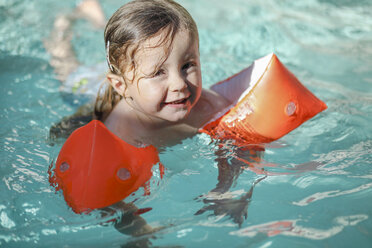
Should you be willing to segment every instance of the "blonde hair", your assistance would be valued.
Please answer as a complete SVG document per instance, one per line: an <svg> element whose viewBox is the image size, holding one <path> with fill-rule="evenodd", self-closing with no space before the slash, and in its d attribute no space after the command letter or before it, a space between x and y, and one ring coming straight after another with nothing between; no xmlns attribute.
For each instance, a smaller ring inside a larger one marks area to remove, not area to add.
<svg viewBox="0 0 372 248"><path fill-rule="evenodd" d="M135 81L135 76L129 79L124 77L125 72L133 71L135 75L136 67L135 54L141 44L146 40L154 36L160 31L166 31L166 34L158 45L160 46L165 43L170 46L176 33L181 29L187 30L193 38L198 39L198 32L197 27L193 19L186 9L177 3L171 0L134 0L120 7L113 15L108 22L105 29L104 36L106 48L108 65L111 73L123 76L126 83ZM103 94L98 93L95 105L94 114L94 119L104 120L119 101L123 98L110 84L106 84L106 88ZM166 51L166 55L162 62L166 61L169 51Z"/></svg>

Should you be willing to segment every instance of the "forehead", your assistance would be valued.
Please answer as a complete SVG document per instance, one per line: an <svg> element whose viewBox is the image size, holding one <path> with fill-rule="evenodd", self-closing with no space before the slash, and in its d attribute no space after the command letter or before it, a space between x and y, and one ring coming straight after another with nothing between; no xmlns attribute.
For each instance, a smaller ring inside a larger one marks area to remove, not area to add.
<svg viewBox="0 0 372 248"><path fill-rule="evenodd" d="M171 55L175 55L181 57L194 55L194 53L198 53L198 41L188 30L182 29L174 35L173 42L167 31L163 30L154 36L144 41L139 47L136 54L136 60L140 66L152 66L157 64L162 61L167 57Z"/></svg>

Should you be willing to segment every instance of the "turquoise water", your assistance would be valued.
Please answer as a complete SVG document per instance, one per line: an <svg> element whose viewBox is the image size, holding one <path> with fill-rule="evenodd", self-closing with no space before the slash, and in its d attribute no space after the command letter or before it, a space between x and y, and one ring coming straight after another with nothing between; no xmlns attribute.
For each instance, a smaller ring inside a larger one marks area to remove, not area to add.
<svg viewBox="0 0 372 248"><path fill-rule="evenodd" d="M372 247L372 241L372 44L372 5L370 1L318 1L314 0L290 1L247 1L185 0L181 2L193 15L199 27L204 86L209 86L248 66L253 60L274 51L282 61L313 92L328 105L328 109L278 141L267 146L261 166L268 172L268 176L256 185L248 206L248 217L240 227L226 216L216 216L210 211L200 215L193 215L205 205L199 196L205 194L216 186L218 173L214 153L216 148L205 135L198 135L164 151L160 156L167 170L163 180L153 179L150 196L143 196L139 191L133 198L139 208L151 207L152 210L142 215L150 225L166 227L148 238L154 247ZM41 42L49 35L56 14L71 11L76 1L34 1L0 0L0 126L0 247L121 247L145 238L131 238L120 233L97 210L88 215L76 215L66 204L61 194L56 194L48 182L48 167L56 157L63 141L51 143L48 138L50 126L65 116L73 113L85 98L69 99L59 93L60 84L49 64L49 57ZM104 60L102 34L82 20L74 25L75 34L73 42L81 64L94 65ZM238 197L249 191L253 183L264 176L245 169L230 191ZM110 15L124 1L106 0L102 2L105 14Z"/></svg>

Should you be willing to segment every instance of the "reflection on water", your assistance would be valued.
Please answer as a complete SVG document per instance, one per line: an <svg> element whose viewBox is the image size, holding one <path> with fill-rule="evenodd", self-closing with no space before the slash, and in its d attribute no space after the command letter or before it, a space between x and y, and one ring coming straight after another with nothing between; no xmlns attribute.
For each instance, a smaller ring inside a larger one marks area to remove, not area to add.
<svg viewBox="0 0 372 248"><path fill-rule="evenodd" d="M231 235L253 237L259 234L265 234L270 237L271 236L281 235L302 237L304 238L316 240L321 240L329 238L341 232L345 227L350 226L354 226L363 221L368 219L368 215L353 215L351 216L343 216L335 218L334 223L335 221L336 225L328 229L324 229L310 228L302 226L296 223L301 221L299 220L284 220L266 223L249 227L235 231L230 232Z"/></svg>
<svg viewBox="0 0 372 248"><path fill-rule="evenodd" d="M349 194L357 193L361 191L366 190L372 187L372 183L368 183L352 189L343 191L338 190L323 192L318 192L303 199L299 201L295 202L293 202L294 205L301 206L305 206L316 201L321 200L328 198L341 196Z"/></svg>

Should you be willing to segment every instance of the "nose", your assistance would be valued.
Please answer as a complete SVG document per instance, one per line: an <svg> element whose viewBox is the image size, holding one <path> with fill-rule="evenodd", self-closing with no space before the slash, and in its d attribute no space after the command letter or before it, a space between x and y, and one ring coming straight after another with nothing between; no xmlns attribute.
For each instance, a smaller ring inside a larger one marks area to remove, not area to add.
<svg viewBox="0 0 372 248"><path fill-rule="evenodd" d="M181 74L183 73L176 73L170 78L169 89L170 91L177 92L181 92L185 90L188 86L186 80L186 78Z"/></svg>

